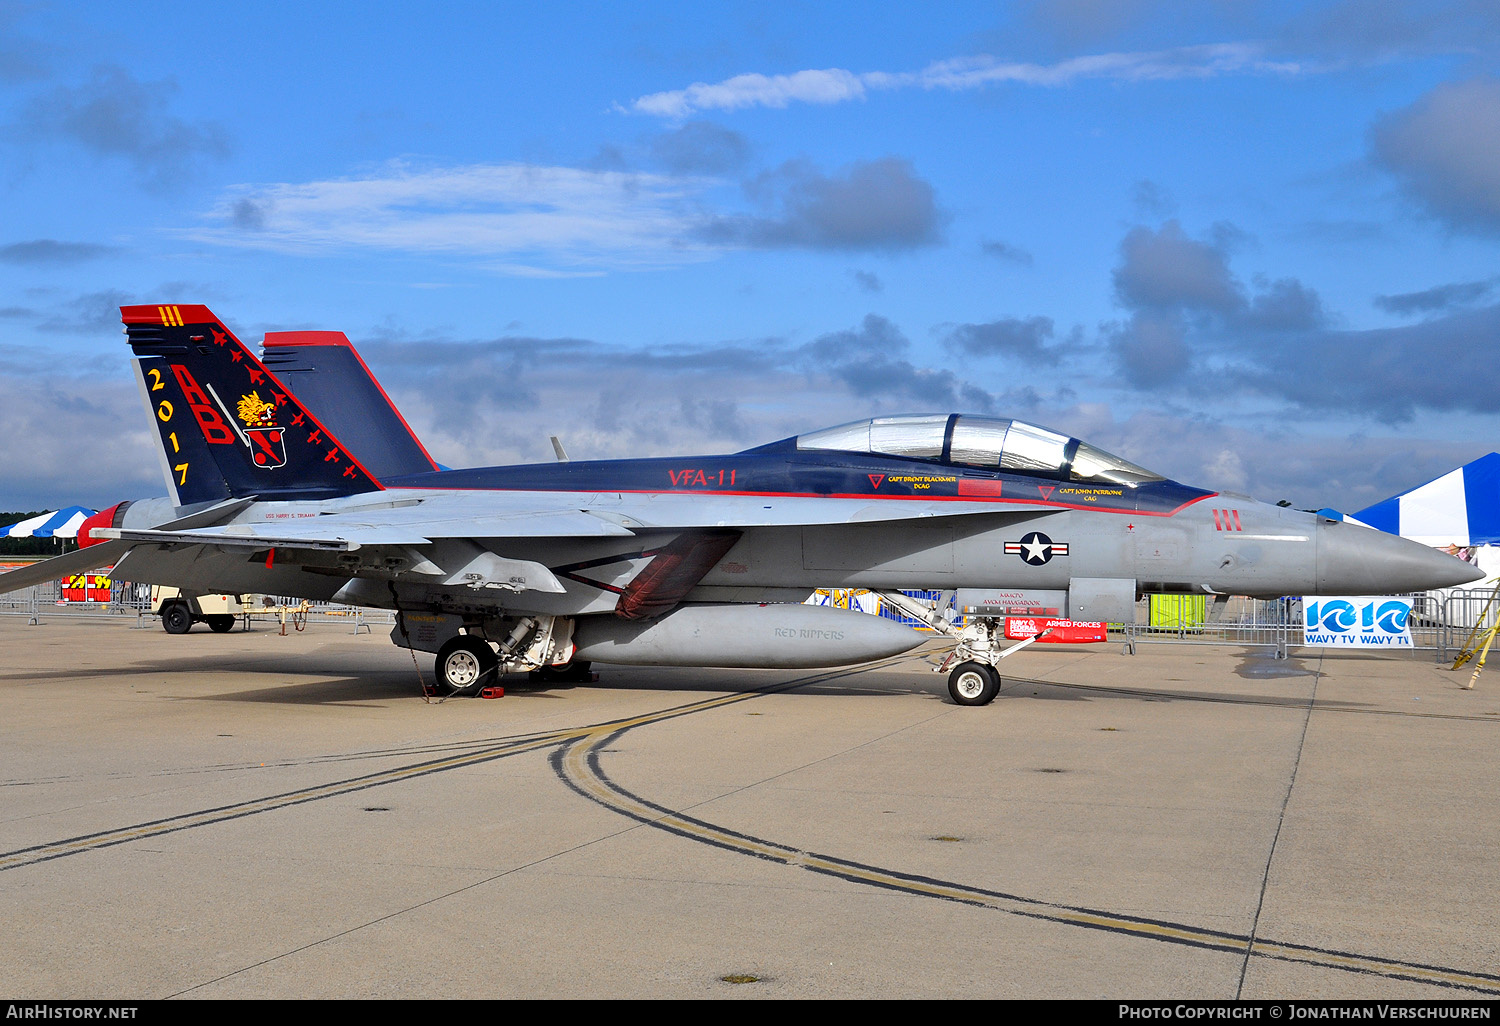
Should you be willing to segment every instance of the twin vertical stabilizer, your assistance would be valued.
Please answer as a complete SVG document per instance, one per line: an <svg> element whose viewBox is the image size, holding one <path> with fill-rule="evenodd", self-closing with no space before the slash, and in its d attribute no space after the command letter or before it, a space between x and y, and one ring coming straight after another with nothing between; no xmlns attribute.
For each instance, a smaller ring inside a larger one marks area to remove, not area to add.
<svg viewBox="0 0 1500 1026"><path fill-rule="evenodd" d="M256 495L265 498L328 498L382 489L378 480L205 305L122 307L121 314L136 360L138 383L159 434L163 466L177 505Z"/></svg>

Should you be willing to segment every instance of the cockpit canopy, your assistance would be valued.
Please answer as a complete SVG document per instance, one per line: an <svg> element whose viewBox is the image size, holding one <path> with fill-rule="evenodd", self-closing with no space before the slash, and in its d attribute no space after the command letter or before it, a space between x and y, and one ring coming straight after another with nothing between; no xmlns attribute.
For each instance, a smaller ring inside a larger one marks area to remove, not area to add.
<svg viewBox="0 0 1500 1026"><path fill-rule="evenodd" d="M1016 420L957 414L878 417L796 436L797 450L826 450L882 454L1078 482L1104 482L1132 487L1164 478L1075 438Z"/></svg>

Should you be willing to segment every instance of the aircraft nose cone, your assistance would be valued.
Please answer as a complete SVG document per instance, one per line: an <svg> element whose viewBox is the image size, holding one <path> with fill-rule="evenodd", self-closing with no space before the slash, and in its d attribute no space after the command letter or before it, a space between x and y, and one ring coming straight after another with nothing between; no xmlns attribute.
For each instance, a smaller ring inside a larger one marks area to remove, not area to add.
<svg viewBox="0 0 1500 1026"><path fill-rule="evenodd" d="M1324 521L1317 525L1316 568L1319 594L1382 595L1425 591L1461 585L1480 579L1484 574L1477 567L1425 545L1380 531L1352 524Z"/></svg>

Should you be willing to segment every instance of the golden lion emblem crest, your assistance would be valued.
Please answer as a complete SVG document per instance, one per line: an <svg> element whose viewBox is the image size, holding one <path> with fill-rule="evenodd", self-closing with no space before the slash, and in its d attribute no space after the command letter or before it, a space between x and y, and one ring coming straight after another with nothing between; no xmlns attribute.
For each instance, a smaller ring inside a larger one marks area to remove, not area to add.
<svg viewBox="0 0 1500 1026"><path fill-rule="evenodd" d="M274 404L263 400L259 397L258 392L253 391L247 395L242 396L239 401L237 409L238 417L248 426L266 427L274 425L276 408Z"/></svg>

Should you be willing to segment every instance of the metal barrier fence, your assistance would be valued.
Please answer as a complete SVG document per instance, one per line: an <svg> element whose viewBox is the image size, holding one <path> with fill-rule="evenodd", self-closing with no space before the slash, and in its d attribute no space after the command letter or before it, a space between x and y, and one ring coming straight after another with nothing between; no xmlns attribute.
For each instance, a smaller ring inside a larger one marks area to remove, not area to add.
<svg viewBox="0 0 1500 1026"><path fill-rule="evenodd" d="M26 616L30 625L38 625L50 619L74 620L135 618L134 628L157 627L160 618L151 609L150 587L113 581L110 601L86 602L64 601L62 582L50 581L0 596L0 615ZM308 626L343 626L356 633L395 626L393 611L313 601L288 596L256 596L260 604L248 607L235 618L244 629L251 629L260 625L301 630Z"/></svg>
<svg viewBox="0 0 1500 1026"><path fill-rule="evenodd" d="M1302 644L1301 600L1290 598L1267 600L1232 597L1210 619L1171 626L1151 625L1149 621L1149 601L1141 603L1135 624L1113 626L1110 633L1113 641L1116 637L1125 644L1127 653L1134 654L1137 645L1151 643L1214 645L1238 645L1272 647L1277 659L1286 658L1290 647Z"/></svg>
<svg viewBox="0 0 1500 1026"><path fill-rule="evenodd" d="M1278 659L1287 657L1291 649L1306 647L1303 629L1303 601L1299 596L1266 600L1229 596L1224 603L1210 603L1209 596L1153 596L1138 603L1135 624L1110 626L1109 640L1122 643L1131 655L1139 644L1231 645L1270 648ZM1437 662L1455 657L1476 624L1493 622L1494 611L1485 616L1495 592L1490 589L1452 589L1441 592L1402 596L1413 604L1408 626L1413 645L1400 650L1432 652ZM851 588L817 592L819 603L853 609L864 605L861 598L869 593ZM951 611L953 592L904 590L903 594L937 605L947 600ZM878 614L924 631L929 628L883 601ZM1153 625L1152 611L1168 613ZM1154 610L1152 598L1163 604Z"/></svg>
<svg viewBox="0 0 1500 1026"><path fill-rule="evenodd" d="M1286 658L1291 649L1304 647L1302 598L1294 597L1265 600L1231 597L1216 619L1174 627L1151 626L1148 621L1111 628L1111 638L1121 640L1132 654L1137 644L1156 643L1263 646L1273 648L1276 658ZM1481 623L1495 593L1490 589L1454 589L1444 592L1402 596L1413 604L1408 626L1412 641L1411 651L1432 652L1439 663L1454 658L1475 626Z"/></svg>

